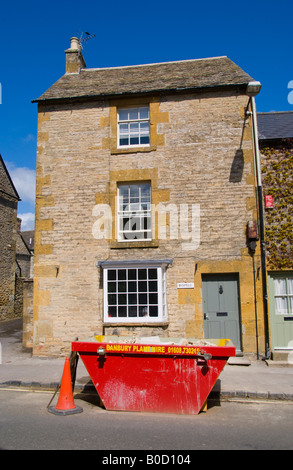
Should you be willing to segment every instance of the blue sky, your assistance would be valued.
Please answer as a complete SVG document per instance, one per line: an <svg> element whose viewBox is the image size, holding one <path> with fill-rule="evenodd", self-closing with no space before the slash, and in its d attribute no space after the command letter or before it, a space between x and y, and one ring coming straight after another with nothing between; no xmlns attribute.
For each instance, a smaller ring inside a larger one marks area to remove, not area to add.
<svg viewBox="0 0 293 470"><path fill-rule="evenodd" d="M288 0L271 1L267 0L244 2L227 1L217 2L212 0L208 2L183 0L176 2L162 0L143 2L129 0L125 2L114 0L110 2L95 0L80 1L32 0L15 2L2 2L0 10L1 27L0 32L1 47L0 70L1 96L0 113L0 152L8 168L22 200L19 204L19 213L23 220L23 229L31 229L33 220L36 153L37 121L37 105L31 103L55 82L65 71L65 49L69 48L71 36L79 36L87 31L97 36L87 42L83 52L88 67L102 67L128 65L220 56L228 56L254 78L262 83L262 89L256 100L258 112L279 111L293 111L293 105L287 98L293 87L288 88L289 82L293 80L293 49L292 32L293 2Z"/></svg>

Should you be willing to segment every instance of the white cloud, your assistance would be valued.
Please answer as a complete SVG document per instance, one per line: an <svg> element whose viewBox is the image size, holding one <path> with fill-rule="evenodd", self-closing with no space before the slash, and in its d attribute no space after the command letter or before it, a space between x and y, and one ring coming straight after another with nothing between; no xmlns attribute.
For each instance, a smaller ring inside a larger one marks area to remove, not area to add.
<svg viewBox="0 0 293 470"><path fill-rule="evenodd" d="M35 214L30 212L27 213L19 214L18 215L18 219L19 217L22 221L21 226L21 231L34 230L35 216Z"/></svg>
<svg viewBox="0 0 293 470"><path fill-rule="evenodd" d="M25 167L17 167L13 164L9 163L7 166L11 177L17 191L20 197L23 202L28 202L34 204L35 202L35 184L36 174L35 170Z"/></svg>
<svg viewBox="0 0 293 470"><path fill-rule="evenodd" d="M35 140L36 140L34 135L29 133L24 139L23 137L23 141L24 143L35 142Z"/></svg>

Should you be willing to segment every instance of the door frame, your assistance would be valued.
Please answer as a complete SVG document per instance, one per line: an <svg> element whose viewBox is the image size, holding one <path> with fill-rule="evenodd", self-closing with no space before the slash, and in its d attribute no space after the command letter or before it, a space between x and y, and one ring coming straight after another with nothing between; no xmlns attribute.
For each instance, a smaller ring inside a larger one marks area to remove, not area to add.
<svg viewBox="0 0 293 470"><path fill-rule="evenodd" d="M242 326L241 317L241 311L240 288L240 279L239 272L215 272L211 273L202 273L201 275L202 289L202 308L203 326L204 329L204 300L203 283L204 279L212 278L216 278L220 279L220 277L227 278L230 276L234 278L236 282L237 292L238 314L238 325L239 337L240 349L236 349L237 354L238 353L242 353L243 351L243 346L242 331L241 324Z"/></svg>
<svg viewBox="0 0 293 470"><path fill-rule="evenodd" d="M284 350L292 351L293 347L278 344L277 335L276 328L277 330L277 325L282 326L289 329L289 324L285 323L287 319L290 319L290 326L292 332L292 327L293 321L292 320L293 314L276 314L275 305L275 292L274 279L291 276L293 275L293 271L287 270L282 271L269 271L268 274L269 305L270 309L270 336L272 351L277 350ZM283 336L285 341L286 334L284 331ZM276 318L276 317L278 317L279 323Z"/></svg>

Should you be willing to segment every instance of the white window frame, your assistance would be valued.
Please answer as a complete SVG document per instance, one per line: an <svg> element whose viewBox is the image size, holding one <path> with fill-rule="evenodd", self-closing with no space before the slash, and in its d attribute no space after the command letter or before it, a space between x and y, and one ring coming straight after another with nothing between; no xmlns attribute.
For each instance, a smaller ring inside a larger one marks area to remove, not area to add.
<svg viewBox="0 0 293 470"><path fill-rule="evenodd" d="M140 262L120 262L116 264L113 262L102 262L103 272L104 310L104 323L135 323L139 324L146 323L161 323L167 321L166 280L166 269L171 260ZM147 270L147 279L140 279L140 272L144 273ZM156 270L156 279L153 278L154 272L150 270ZM135 304L132 296L136 296L137 302ZM155 291L154 286L154 282L158 283ZM136 282L136 291L132 290ZM139 287L139 283L143 283L143 288ZM119 272L124 279L119 279ZM154 302L155 295L157 295L157 302ZM123 303L120 303L120 296ZM141 302L141 297L145 297ZM157 309L157 315L154 314Z"/></svg>
<svg viewBox="0 0 293 470"><path fill-rule="evenodd" d="M117 240L120 242L152 241L152 217L151 194L151 184L148 182L139 182L137 183L119 183L117 186L117 223L116 227L117 235ZM149 186L149 198L143 197L143 186ZM133 192L137 187L138 191L136 197ZM122 196L122 187L124 193ZM146 222L147 227L144 226Z"/></svg>
<svg viewBox="0 0 293 470"><path fill-rule="evenodd" d="M146 106L141 106L122 108L117 108L117 147L120 148L143 147L150 147L150 110L148 105ZM127 138L127 143L121 144L120 140L123 136L126 141ZM143 138L148 139L148 142L142 142ZM138 142L131 142L132 139L138 139ZM137 116L133 115L137 114Z"/></svg>
<svg viewBox="0 0 293 470"><path fill-rule="evenodd" d="M292 275L290 276L284 274L283 276L276 276L274 279L274 289L275 311L276 315L293 315L293 291L292 287L293 279ZM279 281L284 281L283 287L285 287L284 291L281 293L278 284ZM289 284L290 281L290 286Z"/></svg>

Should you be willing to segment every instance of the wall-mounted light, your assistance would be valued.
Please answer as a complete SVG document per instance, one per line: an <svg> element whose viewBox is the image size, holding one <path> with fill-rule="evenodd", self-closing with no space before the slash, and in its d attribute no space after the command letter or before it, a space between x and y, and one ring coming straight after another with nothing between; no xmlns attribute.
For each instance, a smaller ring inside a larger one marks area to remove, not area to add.
<svg viewBox="0 0 293 470"><path fill-rule="evenodd" d="M261 83L258 81L250 81L247 86L246 93L249 97L253 97L257 95L260 91L261 87Z"/></svg>

